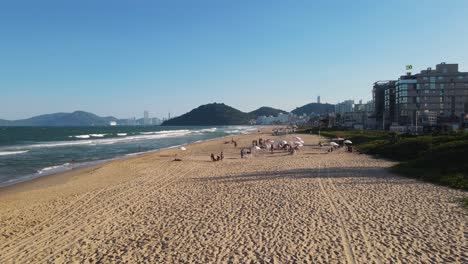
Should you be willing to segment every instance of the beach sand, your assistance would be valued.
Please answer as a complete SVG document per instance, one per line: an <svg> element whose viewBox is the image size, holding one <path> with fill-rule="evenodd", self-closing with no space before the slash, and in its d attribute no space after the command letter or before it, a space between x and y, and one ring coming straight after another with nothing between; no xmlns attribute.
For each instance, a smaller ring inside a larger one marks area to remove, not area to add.
<svg viewBox="0 0 468 264"><path fill-rule="evenodd" d="M317 147L319 137L312 135L300 135L307 145L294 156L277 150L274 154L264 152L247 159L240 159L240 146L248 146L253 138L292 139L292 135L276 137L266 132L235 137L239 145L225 144L226 138L189 145L186 151L173 149L130 158L37 179L32 181L0 189L0 263L122 263L190 263L468 263L467 231L466 224L468 214L458 201L466 192L396 176L386 170L395 163L355 153L346 153L343 149L330 153L324 148ZM221 162L210 162L210 152L216 155L224 150L225 159ZM175 154L184 161L173 162Z"/></svg>

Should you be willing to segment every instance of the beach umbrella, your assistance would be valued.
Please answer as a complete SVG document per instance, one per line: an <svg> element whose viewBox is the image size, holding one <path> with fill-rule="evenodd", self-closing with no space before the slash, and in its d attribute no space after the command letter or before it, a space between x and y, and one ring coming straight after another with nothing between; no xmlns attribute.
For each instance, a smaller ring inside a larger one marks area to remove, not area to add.
<svg viewBox="0 0 468 264"><path fill-rule="evenodd" d="M351 144L353 143L349 140L345 140L344 143L347 144Z"/></svg>
<svg viewBox="0 0 468 264"><path fill-rule="evenodd" d="M186 150L186 148L182 146L178 148L181 150L184 151Z"/></svg>
<svg viewBox="0 0 468 264"><path fill-rule="evenodd" d="M260 150L261 148L257 146L253 147L257 150Z"/></svg>
<svg viewBox="0 0 468 264"><path fill-rule="evenodd" d="M288 142L284 140L280 142L283 144L287 144Z"/></svg>
<svg viewBox="0 0 468 264"><path fill-rule="evenodd" d="M295 140L294 145L302 145L302 142L298 141L296 141Z"/></svg>
<svg viewBox="0 0 468 264"><path fill-rule="evenodd" d="M338 146L340 145L335 142L330 142L330 145L334 146Z"/></svg>
<svg viewBox="0 0 468 264"><path fill-rule="evenodd" d="M304 144L304 140L303 142L302 138L298 137L295 137L293 138L300 142Z"/></svg>

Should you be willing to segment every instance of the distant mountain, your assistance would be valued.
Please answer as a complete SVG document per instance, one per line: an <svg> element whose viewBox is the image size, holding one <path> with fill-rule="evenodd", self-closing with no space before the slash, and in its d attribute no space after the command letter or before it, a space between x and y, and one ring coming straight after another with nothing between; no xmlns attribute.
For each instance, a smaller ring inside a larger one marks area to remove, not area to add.
<svg viewBox="0 0 468 264"><path fill-rule="evenodd" d="M296 108L291 112L297 115L307 114L308 115L312 113L318 114L322 114L331 113L335 111L334 106L335 105L329 104L310 103L303 106Z"/></svg>
<svg viewBox="0 0 468 264"><path fill-rule="evenodd" d="M286 111L269 107L264 106L259 108L258 109L248 113L255 116L255 117L262 116L278 116L280 113L285 114L289 114Z"/></svg>
<svg viewBox="0 0 468 264"><path fill-rule="evenodd" d="M0 126L109 126L110 121L114 121L119 122L120 120L116 118L111 116L107 117L100 117L94 114L88 112L80 111L76 111L72 113L59 113L49 114L37 116L31 118L13 121L4 120L0 120Z"/></svg>
<svg viewBox="0 0 468 264"><path fill-rule="evenodd" d="M176 126L197 125L248 125L250 120L255 118L255 116L249 113L245 113L232 107L226 105L222 103L213 103L200 106L181 116L163 122L162 126L168 126L172 125Z"/></svg>

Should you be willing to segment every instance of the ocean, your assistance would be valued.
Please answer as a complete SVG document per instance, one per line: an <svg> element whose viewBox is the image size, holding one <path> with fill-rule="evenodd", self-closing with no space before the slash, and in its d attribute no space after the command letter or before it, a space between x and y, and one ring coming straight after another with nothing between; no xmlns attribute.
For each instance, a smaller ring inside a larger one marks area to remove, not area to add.
<svg viewBox="0 0 468 264"><path fill-rule="evenodd" d="M247 126L195 127L126 126L118 126L114 127L0 127L0 187L6 186L25 181L42 176L104 162L109 160L182 145L217 138L247 133L257 130L258 127Z"/></svg>

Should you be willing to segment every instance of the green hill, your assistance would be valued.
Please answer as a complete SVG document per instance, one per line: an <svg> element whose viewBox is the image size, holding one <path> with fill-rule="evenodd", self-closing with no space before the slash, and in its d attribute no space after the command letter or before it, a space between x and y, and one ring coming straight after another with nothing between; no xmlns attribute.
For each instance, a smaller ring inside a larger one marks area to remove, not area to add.
<svg viewBox="0 0 468 264"><path fill-rule="evenodd" d="M269 107L263 106L265 107L261 107L249 113L250 114L256 117L261 116L279 116L277 115L281 113L284 114L289 114L286 111Z"/></svg>
<svg viewBox="0 0 468 264"><path fill-rule="evenodd" d="M248 125L250 120L255 118L255 116L249 113L245 113L241 111L226 105L222 103L213 103L200 106L181 116L163 122L162 126L174 126L201 125Z"/></svg>
<svg viewBox="0 0 468 264"><path fill-rule="evenodd" d="M80 111L76 111L72 113L58 113L42 115L33 117L26 119L12 121L4 120L0 120L0 126L108 126L110 121L114 121L118 122L119 120L114 117L100 117L94 114L88 112Z"/></svg>
<svg viewBox="0 0 468 264"><path fill-rule="evenodd" d="M323 114L335 112L334 105L330 104L328 104L310 103L303 106L296 108L291 112L297 115L316 113L314 114Z"/></svg>

